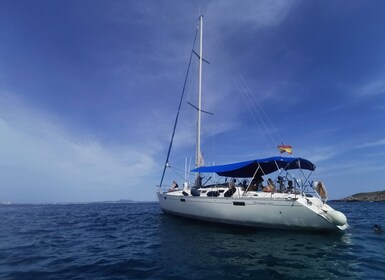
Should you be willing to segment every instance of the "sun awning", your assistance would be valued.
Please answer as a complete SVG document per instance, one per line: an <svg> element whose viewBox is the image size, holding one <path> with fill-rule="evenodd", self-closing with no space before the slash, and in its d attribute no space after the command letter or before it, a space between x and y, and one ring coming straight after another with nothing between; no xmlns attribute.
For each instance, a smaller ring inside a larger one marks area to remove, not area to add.
<svg viewBox="0 0 385 280"><path fill-rule="evenodd" d="M269 174L281 169L287 170L292 169L304 169L313 171L316 168L314 164L308 160L302 158L284 157L269 157L271 158L258 159L241 162L234 163L230 164L213 166L203 166L192 170L192 172L207 173L215 173L220 176L233 177L241 177L245 178L249 177L253 177L258 167L260 167L258 170L257 175L261 176Z"/></svg>

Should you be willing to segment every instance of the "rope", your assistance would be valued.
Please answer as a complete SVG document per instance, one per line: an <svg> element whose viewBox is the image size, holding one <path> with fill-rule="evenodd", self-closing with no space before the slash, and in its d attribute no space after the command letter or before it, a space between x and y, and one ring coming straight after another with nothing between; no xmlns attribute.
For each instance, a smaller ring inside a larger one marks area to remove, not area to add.
<svg viewBox="0 0 385 280"><path fill-rule="evenodd" d="M232 61L226 55L226 59L222 59L222 61L228 61L228 65L227 67L230 73L233 77L242 95L242 99L246 106L254 122L258 128L261 132L261 135L266 145L270 152L274 153L275 147L278 143L284 142L282 136L276 128L266 112L263 108L256 95L251 90L243 76ZM218 55L223 53L220 48L217 40L213 37L214 44L217 50ZM277 141L276 137L281 140L282 141ZM269 144L270 140L273 145ZM274 138L273 134L276 136Z"/></svg>

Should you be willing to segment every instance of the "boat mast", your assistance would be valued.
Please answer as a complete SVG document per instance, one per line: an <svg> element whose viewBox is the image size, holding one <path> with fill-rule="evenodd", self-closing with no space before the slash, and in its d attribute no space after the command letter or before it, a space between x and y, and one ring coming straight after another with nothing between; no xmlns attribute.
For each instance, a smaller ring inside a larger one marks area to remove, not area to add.
<svg viewBox="0 0 385 280"><path fill-rule="evenodd" d="M200 43L199 56L199 68L198 89L198 105L197 126L197 133L196 154L196 167L200 167L202 164L202 157L200 143L201 145L201 125L202 97L201 99L202 91L202 74L203 50L202 45L203 47L203 17L202 14L199 18ZM196 174L196 179L200 176L200 172Z"/></svg>

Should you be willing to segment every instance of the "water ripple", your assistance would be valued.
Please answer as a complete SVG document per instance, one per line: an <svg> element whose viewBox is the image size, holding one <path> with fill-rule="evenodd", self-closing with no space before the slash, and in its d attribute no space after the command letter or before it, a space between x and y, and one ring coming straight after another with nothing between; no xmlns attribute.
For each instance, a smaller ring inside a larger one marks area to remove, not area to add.
<svg viewBox="0 0 385 280"><path fill-rule="evenodd" d="M274 230L263 230L226 227L181 219L162 214L156 204L142 203L144 204L95 204L73 205L14 205L0 206L0 279L211 279L384 279L385 253L385 235L375 234L371 228L374 223L382 224L385 219L384 203L358 204L339 203L334 206L347 214L352 227L352 232L344 235L324 235Z"/></svg>

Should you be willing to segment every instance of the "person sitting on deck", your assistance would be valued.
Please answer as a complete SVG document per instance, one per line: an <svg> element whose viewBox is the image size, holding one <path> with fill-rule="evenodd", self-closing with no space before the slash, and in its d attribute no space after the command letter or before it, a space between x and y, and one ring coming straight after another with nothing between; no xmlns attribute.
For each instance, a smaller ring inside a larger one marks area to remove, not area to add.
<svg viewBox="0 0 385 280"><path fill-rule="evenodd" d="M262 185L263 179L262 177L253 177L253 178L249 187L248 191L258 191L261 185Z"/></svg>
<svg viewBox="0 0 385 280"><path fill-rule="evenodd" d="M169 189L168 191L173 191L178 190L178 186L179 187L176 181L174 180L172 185Z"/></svg>
<svg viewBox="0 0 385 280"><path fill-rule="evenodd" d="M279 188L278 192L279 192L283 193L285 189L285 185L284 180L282 176L278 176L277 180L278 186L279 184Z"/></svg>
<svg viewBox="0 0 385 280"><path fill-rule="evenodd" d="M243 180L240 184L240 185L242 189L242 191L246 190L248 185L248 181L247 180Z"/></svg>
<svg viewBox="0 0 385 280"><path fill-rule="evenodd" d="M263 188L263 191L266 192L274 192L275 190L275 186L271 178L270 179L269 177L267 186Z"/></svg>
<svg viewBox="0 0 385 280"><path fill-rule="evenodd" d="M286 192L287 193L293 193L294 192L293 181L291 180L288 181L288 186Z"/></svg>
<svg viewBox="0 0 385 280"><path fill-rule="evenodd" d="M236 179L232 178L229 182L228 184L228 188L229 188L224 194L225 197L230 197L236 192L236 188L235 185Z"/></svg>
<svg viewBox="0 0 385 280"><path fill-rule="evenodd" d="M231 189L235 187L236 180L237 179L233 178L229 181L228 186L230 189Z"/></svg>

